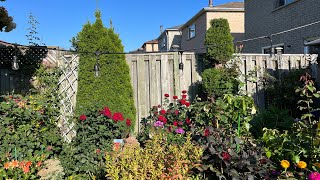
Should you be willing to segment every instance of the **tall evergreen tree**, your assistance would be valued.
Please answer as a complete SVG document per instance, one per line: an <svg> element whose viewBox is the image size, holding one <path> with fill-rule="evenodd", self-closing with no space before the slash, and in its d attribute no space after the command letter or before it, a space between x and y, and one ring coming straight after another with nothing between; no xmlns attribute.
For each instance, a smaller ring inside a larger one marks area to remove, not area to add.
<svg viewBox="0 0 320 180"><path fill-rule="evenodd" d="M205 44L207 47L207 60L213 65L217 63L219 64L223 64L230 60L234 52L233 41L233 37L231 36L229 24L227 20L228 19L219 18L221 19L212 19L210 22L211 27L207 30L205 40Z"/></svg>
<svg viewBox="0 0 320 180"><path fill-rule="evenodd" d="M11 16L9 16L8 11L2 6L0 6L0 32L9 32L16 28L16 23L13 22L13 17ZM4 0L0 0L1 2L6 1Z"/></svg>
<svg viewBox="0 0 320 180"><path fill-rule="evenodd" d="M100 70L99 77L95 77L94 74L93 68L96 62L96 55L93 53L80 53L78 90L76 112L78 114L84 113L87 109L108 106L112 112L119 112L123 113L124 117L128 118L134 121L136 112L133 97L133 91L130 80L130 72L129 67L125 60L125 56L122 54L112 54L112 52L124 52L124 48L120 39L113 29L104 27L101 17L100 11L95 12L96 19L95 23L91 24L89 22L84 25L82 31L78 33L76 37L71 40L74 48L80 52L110 52L110 54L99 54L99 60Z"/></svg>

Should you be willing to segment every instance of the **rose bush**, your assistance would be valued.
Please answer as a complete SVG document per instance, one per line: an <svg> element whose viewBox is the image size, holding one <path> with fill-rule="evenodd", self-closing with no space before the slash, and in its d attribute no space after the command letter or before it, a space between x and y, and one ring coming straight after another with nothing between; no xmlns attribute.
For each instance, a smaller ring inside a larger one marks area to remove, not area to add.
<svg viewBox="0 0 320 180"><path fill-rule="evenodd" d="M103 109L95 110L88 110L74 120L75 125L76 135L72 140L71 143L65 145L64 150L60 158L61 163L65 170L65 174L68 176L76 175L81 178L88 179L95 177L99 179L103 179L105 175L105 164L104 157L105 153L112 150L113 144L113 139L120 139L128 136L130 132L131 120L126 118L119 112L112 113L108 107L104 107Z"/></svg>

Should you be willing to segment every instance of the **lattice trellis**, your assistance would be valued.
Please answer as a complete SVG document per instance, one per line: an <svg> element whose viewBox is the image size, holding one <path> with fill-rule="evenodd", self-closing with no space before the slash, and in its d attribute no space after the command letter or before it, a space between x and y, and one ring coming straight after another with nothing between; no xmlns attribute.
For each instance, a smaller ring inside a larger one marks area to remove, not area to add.
<svg viewBox="0 0 320 180"><path fill-rule="evenodd" d="M73 116L76 102L76 98L78 78L78 65L79 59L78 55L74 54L64 54L59 51L50 50L43 62L51 63L55 63L62 71L62 75L57 85L58 97L60 101L60 114L58 118L60 123L58 125L60 129L61 134L65 141L70 142L72 138L76 135L74 128L74 123L70 121L71 117Z"/></svg>

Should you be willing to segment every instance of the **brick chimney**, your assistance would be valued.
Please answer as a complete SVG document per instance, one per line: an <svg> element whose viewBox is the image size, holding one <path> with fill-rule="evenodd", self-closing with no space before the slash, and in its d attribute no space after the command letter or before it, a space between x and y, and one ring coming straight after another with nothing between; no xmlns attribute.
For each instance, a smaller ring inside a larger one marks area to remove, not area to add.
<svg viewBox="0 0 320 180"><path fill-rule="evenodd" d="M213 3L212 0L209 0L209 7L213 7Z"/></svg>

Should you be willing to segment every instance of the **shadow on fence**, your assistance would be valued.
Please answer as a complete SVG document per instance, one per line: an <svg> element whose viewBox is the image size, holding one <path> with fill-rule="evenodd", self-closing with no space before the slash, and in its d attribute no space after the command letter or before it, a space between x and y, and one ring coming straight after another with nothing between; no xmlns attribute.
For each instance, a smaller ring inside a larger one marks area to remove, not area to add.
<svg viewBox="0 0 320 180"><path fill-rule="evenodd" d="M10 47L1 47L0 50L0 94L12 94L10 93L26 94L30 90L31 86L31 80L36 70L42 62L43 59L47 56L48 52L47 48L43 46L44 47L34 47L26 48L14 47L8 46ZM18 71L11 68L14 56L16 56L19 67Z"/></svg>

